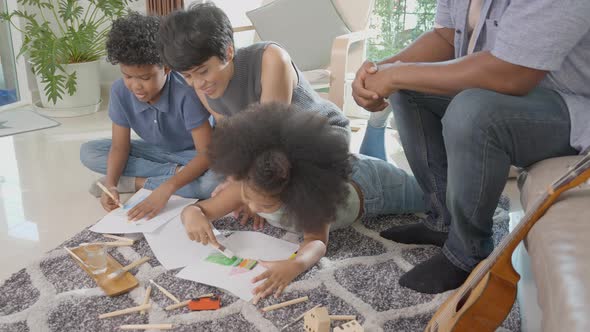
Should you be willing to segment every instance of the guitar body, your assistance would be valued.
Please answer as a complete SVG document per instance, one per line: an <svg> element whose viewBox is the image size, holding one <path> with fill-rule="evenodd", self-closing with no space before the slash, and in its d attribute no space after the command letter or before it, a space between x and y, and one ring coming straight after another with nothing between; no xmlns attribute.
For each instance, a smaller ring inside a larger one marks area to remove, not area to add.
<svg viewBox="0 0 590 332"><path fill-rule="evenodd" d="M512 232L508 234L487 258L478 264L461 287L443 303L434 315L427 326L424 332L465 332L469 331L480 332L493 332L499 327L510 311L516 298L517 284L520 277L513 267L511 257L518 244L523 240L533 226L562 193L581 184L590 179L590 152L549 187L547 192L535 202L534 207L529 211Z"/></svg>
<svg viewBox="0 0 590 332"><path fill-rule="evenodd" d="M447 299L432 318L424 332L460 332L475 331L479 332L494 331L500 326L510 311L516 298L517 284L520 277L510 264L504 265L495 265L496 268L486 272L484 277L470 290L465 286L471 285L469 281L482 269L485 259L474 269L464 284L451 296Z"/></svg>

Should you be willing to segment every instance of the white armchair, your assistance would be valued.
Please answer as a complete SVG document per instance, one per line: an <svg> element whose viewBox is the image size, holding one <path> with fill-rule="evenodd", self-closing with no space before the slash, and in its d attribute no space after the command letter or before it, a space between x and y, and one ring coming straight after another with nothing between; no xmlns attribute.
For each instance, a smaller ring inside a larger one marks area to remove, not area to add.
<svg viewBox="0 0 590 332"><path fill-rule="evenodd" d="M375 0L263 0L263 6L246 13L253 25L233 28L235 32L256 30L257 34L256 40L272 40L282 45L290 54L293 60L301 70L314 89L318 90L322 96L330 100L342 110L344 104L345 84L347 77L351 79L364 60L366 51L366 40L370 37L369 20Z"/></svg>

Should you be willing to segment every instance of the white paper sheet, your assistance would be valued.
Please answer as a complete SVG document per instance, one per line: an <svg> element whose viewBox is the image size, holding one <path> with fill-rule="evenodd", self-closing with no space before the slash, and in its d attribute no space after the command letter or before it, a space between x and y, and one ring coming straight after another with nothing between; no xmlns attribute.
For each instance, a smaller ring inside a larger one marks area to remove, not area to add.
<svg viewBox="0 0 590 332"><path fill-rule="evenodd" d="M181 213L184 207L195 202L195 199L189 199L176 196L172 196L165 207L162 209L158 215L150 220L143 218L135 222L131 223L127 221L127 211L144 199L152 192L146 189L141 189L135 194L124 204L124 208L118 208L112 211L95 224L90 230L99 233L114 233L118 234L135 233L148 233L156 230L167 222Z"/></svg>
<svg viewBox="0 0 590 332"><path fill-rule="evenodd" d="M212 250L210 246L206 246L189 239L186 233L183 225L180 216L177 216L155 231L150 233L145 233L144 235L152 251L158 260L167 270L179 268L187 266L197 261L203 260ZM215 228L213 231L216 236L220 234Z"/></svg>
<svg viewBox="0 0 590 332"><path fill-rule="evenodd" d="M256 284L250 283L253 278L266 270L259 264L253 269L244 273L234 274L231 273L234 268L230 266L225 266L209 262L203 258L188 266L179 272L176 276L183 279L190 280L224 289L230 292L244 300L248 301L253 298L252 291L255 287L263 281ZM224 242L225 246L240 257L261 260L278 260L287 259L299 246L296 244L272 237L259 232L243 232L239 231L231 234Z"/></svg>

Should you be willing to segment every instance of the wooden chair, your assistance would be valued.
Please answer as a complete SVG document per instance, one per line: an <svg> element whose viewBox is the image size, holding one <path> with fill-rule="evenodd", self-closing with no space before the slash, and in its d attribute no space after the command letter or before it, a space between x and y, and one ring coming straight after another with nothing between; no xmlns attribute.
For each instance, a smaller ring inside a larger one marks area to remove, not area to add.
<svg viewBox="0 0 590 332"><path fill-rule="evenodd" d="M358 69L365 59L366 49L366 40L375 33L369 30L370 17L374 4L374 0L332 0L334 7L350 32L335 37L332 41L330 54L326 62L321 64L318 68L308 68L302 69L304 75L315 90L320 90L320 95L328 99L342 109L344 105L345 83L347 79L351 80ZM235 27L234 32L257 30L254 25ZM263 6L270 5L275 1L290 1L288 0L263 0ZM304 17L300 17L301 24L316 24L319 22L310 22ZM282 28L281 19L276 17L277 30ZM293 56L294 51L286 47L288 52ZM321 35L322 29L318 28L316 33ZM301 38L308 38L308 35L301 34ZM325 89L330 89L326 94L321 92ZM260 41L258 35L253 42ZM300 0L291 0L295 4ZM299 66L297 59L293 61Z"/></svg>

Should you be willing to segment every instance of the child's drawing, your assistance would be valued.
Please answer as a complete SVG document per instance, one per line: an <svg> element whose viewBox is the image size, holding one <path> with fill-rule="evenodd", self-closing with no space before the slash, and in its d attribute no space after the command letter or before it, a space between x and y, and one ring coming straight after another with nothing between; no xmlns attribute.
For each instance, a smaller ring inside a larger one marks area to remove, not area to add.
<svg viewBox="0 0 590 332"><path fill-rule="evenodd" d="M220 253L213 253L205 258L206 261L217 264L225 266L230 266L234 267L230 270L229 275L234 275L244 273L249 271L253 269L257 265L258 261L251 259L243 259L236 256L229 258L224 255Z"/></svg>

